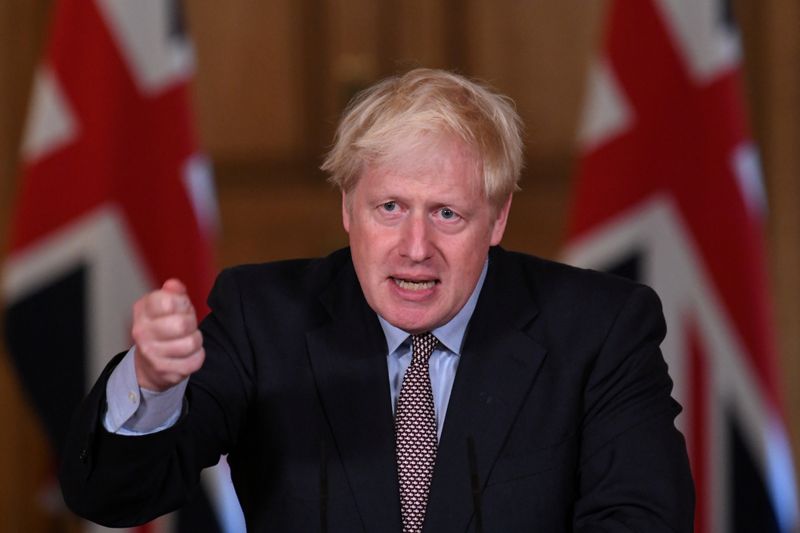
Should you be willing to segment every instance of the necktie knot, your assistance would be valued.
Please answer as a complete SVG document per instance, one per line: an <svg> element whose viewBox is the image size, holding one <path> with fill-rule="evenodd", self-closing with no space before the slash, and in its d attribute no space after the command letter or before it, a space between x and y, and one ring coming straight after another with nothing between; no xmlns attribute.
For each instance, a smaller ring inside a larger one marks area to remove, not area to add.
<svg viewBox="0 0 800 533"><path fill-rule="evenodd" d="M438 339L430 332L418 334L411 336L412 342L412 365L417 365L422 364L427 366L432 353L438 343Z"/></svg>

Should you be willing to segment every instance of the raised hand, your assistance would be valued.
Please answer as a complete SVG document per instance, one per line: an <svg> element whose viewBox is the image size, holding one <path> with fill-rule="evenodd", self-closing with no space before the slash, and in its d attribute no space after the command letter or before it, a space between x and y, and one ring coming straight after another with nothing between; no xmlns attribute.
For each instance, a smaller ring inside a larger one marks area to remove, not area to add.
<svg viewBox="0 0 800 533"><path fill-rule="evenodd" d="M201 367L205 357L201 332L198 327L196 314L183 283L176 279L168 279L160 289L149 293L136 301L133 307L133 318L132 335L135 342L135 365L138 384L142 388L154 391L163 391L179 383Z"/></svg>

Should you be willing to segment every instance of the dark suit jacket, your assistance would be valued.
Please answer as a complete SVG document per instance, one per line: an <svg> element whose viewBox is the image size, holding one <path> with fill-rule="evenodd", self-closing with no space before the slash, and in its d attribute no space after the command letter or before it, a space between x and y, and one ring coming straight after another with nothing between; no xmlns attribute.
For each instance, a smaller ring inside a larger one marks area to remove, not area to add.
<svg viewBox="0 0 800 533"><path fill-rule="evenodd" d="M65 451L61 479L66 501L77 513L107 525L124 526L144 521L182 505L197 484L201 468L217 463L220 453L228 453L234 482L251 531L320 531L322 515L330 532L401 532L385 340L375 313L367 306L346 249L323 259L238 267L221 273L209 298L212 314L201 324L208 360L190 380L185 413L175 427L150 436L125 437L108 434L101 426L106 380L117 359L112 361L78 413ZM672 385L658 346L666 332L658 300L651 289L619 279L493 248L487 277L467 332L439 446L424 530L431 532L475 531L467 441L473 439L485 532L543 531L692 531L693 493L683 438L672 424L681 407L669 396Z"/></svg>

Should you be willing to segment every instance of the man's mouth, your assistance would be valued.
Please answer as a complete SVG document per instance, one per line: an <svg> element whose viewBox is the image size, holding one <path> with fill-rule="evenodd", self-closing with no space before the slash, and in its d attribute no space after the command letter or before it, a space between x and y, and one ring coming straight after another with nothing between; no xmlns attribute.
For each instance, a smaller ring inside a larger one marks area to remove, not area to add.
<svg viewBox="0 0 800 533"><path fill-rule="evenodd" d="M392 279L396 285L402 289L406 290L415 291L419 291L426 290L432 288L436 284L436 280L407 280L399 278L392 277Z"/></svg>

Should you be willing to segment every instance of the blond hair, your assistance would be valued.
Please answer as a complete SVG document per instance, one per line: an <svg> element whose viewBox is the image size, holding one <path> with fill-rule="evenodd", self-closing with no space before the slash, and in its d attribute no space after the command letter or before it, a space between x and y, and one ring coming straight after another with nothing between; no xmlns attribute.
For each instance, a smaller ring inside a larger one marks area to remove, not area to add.
<svg viewBox="0 0 800 533"><path fill-rule="evenodd" d="M346 193L355 187L366 165L385 161L391 157L401 139L418 138L432 133L454 135L466 144L477 157L485 195L493 204L500 205L517 189L523 161L522 123L510 99L493 91L481 84L450 72L431 69L415 69L405 74L386 79L356 95L344 111L336 132L333 146L320 168L329 173L329 181Z"/></svg>

